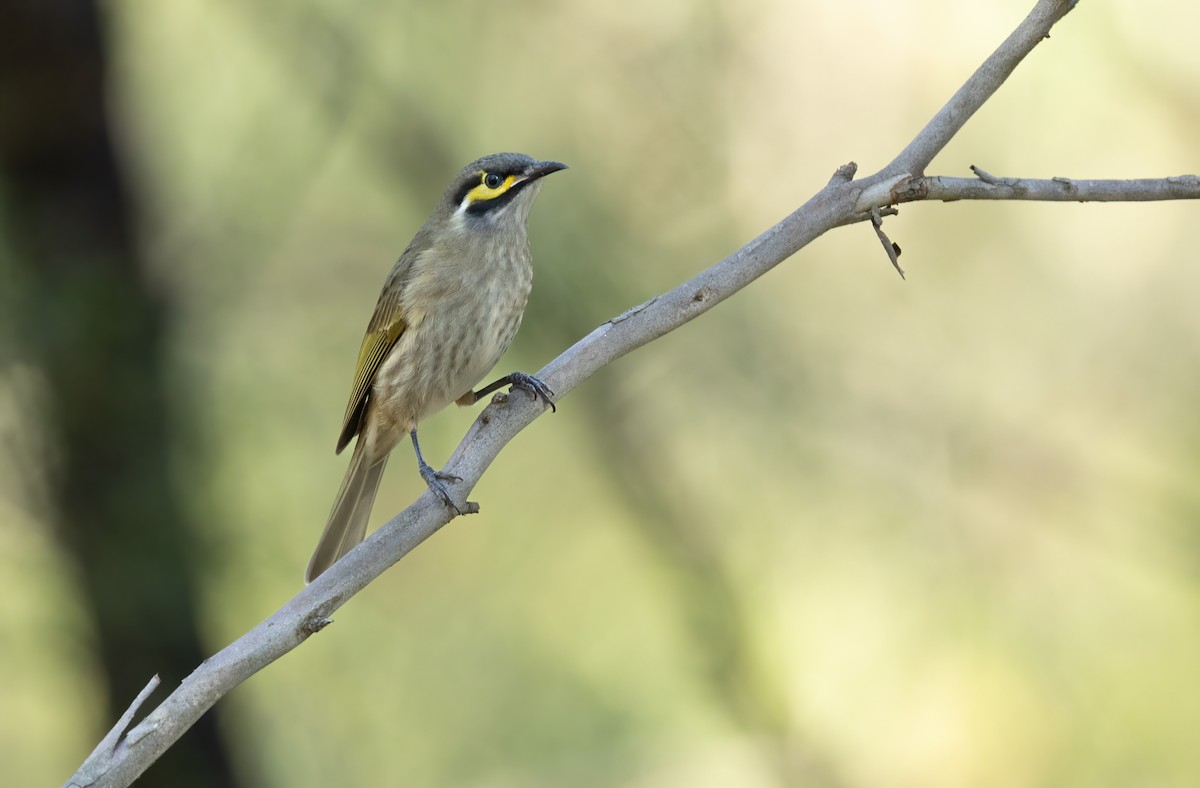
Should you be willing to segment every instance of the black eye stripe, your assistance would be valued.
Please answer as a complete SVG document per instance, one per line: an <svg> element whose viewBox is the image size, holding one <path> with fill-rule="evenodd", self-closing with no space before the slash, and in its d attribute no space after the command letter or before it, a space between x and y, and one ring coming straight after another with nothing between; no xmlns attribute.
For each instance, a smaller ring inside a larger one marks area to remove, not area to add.
<svg viewBox="0 0 1200 788"><path fill-rule="evenodd" d="M476 179L474 180L469 180L461 184L455 193L454 200L454 205L461 205L467 194L474 188L479 185L480 181Z"/></svg>
<svg viewBox="0 0 1200 788"><path fill-rule="evenodd" d="M496 188L485 182L493 176L498 177L501 183L510 175L518 174L516 172L502 171L498 170L493 172L479 172L478 176L465 181L459 186L454 195L454 205L461 205L463 201L471 190L482 184L491 188ZM517 183L511 187L510 192L518 189L523 184Z"/></svg>

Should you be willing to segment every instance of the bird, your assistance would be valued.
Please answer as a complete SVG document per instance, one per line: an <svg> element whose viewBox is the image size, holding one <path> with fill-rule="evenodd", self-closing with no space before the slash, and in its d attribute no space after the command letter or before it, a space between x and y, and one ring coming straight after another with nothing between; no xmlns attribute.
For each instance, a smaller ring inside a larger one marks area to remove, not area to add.
<svg viewBox="0 0 1200 788"><path fill-rule="evenodd" d="M390 453L408 435L411 440L420 474L430 489L457 514L462 514L443 483L460 479L434 470L423 458L417 436L417 425L454 402L466 407L506 385L523 390L554 408L554 393L538 377L514 371L479 390L473 390L507 350L522 321L532 284L533 268L527 233L528 216L545 176L568 168L558 161L540 161L519 152L487 155L468 164L453 178L431 215L411 240L387 276L360 346L352 387L335 451L339 454L355 439L352 457L323 532L305 573L310 583L363 540L376 494Z"/></svg>

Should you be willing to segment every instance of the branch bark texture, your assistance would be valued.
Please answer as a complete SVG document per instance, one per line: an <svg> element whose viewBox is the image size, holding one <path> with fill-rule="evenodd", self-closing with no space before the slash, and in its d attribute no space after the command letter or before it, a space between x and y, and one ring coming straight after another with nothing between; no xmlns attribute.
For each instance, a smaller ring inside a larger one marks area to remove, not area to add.
<svg viewBox="0 0 1200 788"><path fill-rule="evenodd" d="M893 190L892 201L896 203L918 200L1016 200L1070 202L1159 201L1185 199L1197 199L1200 195L1200 177L1193 175L1176 176L1158 179L1102 180L1079 180L1062 177L1048 179L998 178L974 167L978 178L944 177L921 177L902 183Z"/></svg>
<svg viewBox="0 0 1200 788"><path fill-rule="evenodd" d="M976 110L985 103L1024 58L1075 4L1075 0L1040 0L1029 15L897 157L880 172L855 180L856 165L841 166L827 185L794 212L726 258L687 281L602 324L537 373L561 398L609 363L691 321L741 289L832 228L867 220L894 203L931 199L1151 200L1200 198L1200 180L1194 176L1142 181L1090 181L999 179L978 171L978 178L925 177L924 170ZM73 786L120 786L129 784L227 692L322 629L342 604L452 519L449 510L427 490L415 503L397 515L258 626L206 661L114 748L99 748L67 783ZM543 404L520 393L497 396L477 418L444 468L463 480L450 486L452 494L464 500L505 445L544 411Z"/></svg>

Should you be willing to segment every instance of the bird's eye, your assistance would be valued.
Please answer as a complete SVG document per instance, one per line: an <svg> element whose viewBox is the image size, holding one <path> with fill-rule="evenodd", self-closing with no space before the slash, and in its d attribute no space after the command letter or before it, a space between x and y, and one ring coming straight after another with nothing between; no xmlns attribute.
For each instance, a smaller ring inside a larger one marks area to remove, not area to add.
<svg viewBox="0 0 1200 788"><path fill-rule="evenodd" d="M490 189L498 189L504 180L497 173L490 173L485 175L483 180L483 184Z"/></svg>

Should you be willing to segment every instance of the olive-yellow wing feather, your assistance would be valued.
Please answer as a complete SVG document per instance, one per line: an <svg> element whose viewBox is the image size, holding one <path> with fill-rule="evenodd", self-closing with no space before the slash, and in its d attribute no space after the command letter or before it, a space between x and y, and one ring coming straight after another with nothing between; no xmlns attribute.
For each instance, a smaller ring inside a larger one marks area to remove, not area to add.
<svg viewBox="0 0 1200 788"><path fill-rule="evenodd" d="M340 453L360 429L372 383L384 359L395 344L406 328L399 297L399 287L385 287L360 347L353 385L336 451Z"/></svg>

